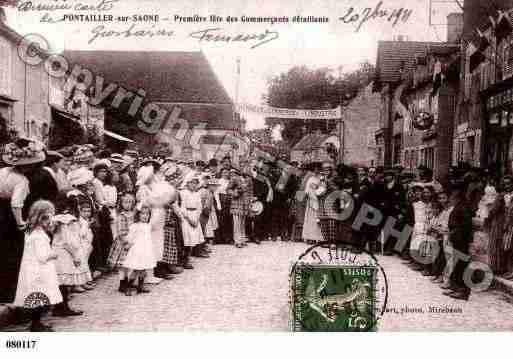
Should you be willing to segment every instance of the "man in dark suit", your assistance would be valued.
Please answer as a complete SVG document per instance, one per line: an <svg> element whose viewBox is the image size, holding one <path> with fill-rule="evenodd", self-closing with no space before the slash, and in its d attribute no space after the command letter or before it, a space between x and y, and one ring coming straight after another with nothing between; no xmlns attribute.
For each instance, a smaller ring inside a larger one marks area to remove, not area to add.
<svg viewBox="0 0 513 359"><path fill-rule="evenodd" d="M470 252L470 247L472 240L472 209L466 197L466 193L468 185L462 181L453 185L453 191L451 200L454 207L449 217L449 241L455 251L460 252L455 258L456 262L450 277L450 289L442 294L455 299L464 300L468 300L471 290L464 282L463 276L469 262L459 258L463 255L468 256Z"/></svg>
<svg viewBox="0 0 513 359"><path fill-rule="evenodd" d="M270 164L266 163L266 167L255 166L252 171L252 175L254 195L263 205L263 212L254 219L254 236L253 241L257 243L270 237L271 233L271 225L272 207L271 207L274 197L274 193L271 182L264 169Z"/></svg>
<svg viewBox="0 0 513 359"><path fill-rule="evenodd" d="M383 189L381 196L380 210L382 211L383 218L382 225L385 224L390 216L398 221L402 220L402 209L406 204L406 194L403 187L397 180L395 171L391 170L386 170L385 175ZM394 252L394 248L398 239L394 238L388 238L385 244L384 253L387 256L392 256Z"/></svg>

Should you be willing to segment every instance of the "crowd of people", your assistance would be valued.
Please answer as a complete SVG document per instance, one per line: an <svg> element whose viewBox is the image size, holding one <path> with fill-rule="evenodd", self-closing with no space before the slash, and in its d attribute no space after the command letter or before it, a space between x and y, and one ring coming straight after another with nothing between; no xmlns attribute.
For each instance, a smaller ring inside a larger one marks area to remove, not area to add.
<svg viewBox="0 0 513 359"><path fill-rule="evenodd" d="M513 181L508 176L498 183L484 172L472 168L453 178L446 187L437 182L429 168L419 167L417 177L401 169L367 168L334 163L330 160L303 166L293 163L283 165L261 157L239 160L235 166L229 156L204 162L185 159L142 157L135 151L126 151L122 154L99 150L90 145L73 146L59 151L47 151L42 144L30 139L20 139L5 146L2 157L5 166L0 171L0 303L12 303L20 307L28 307L27 300L33 293L43 293L48 301L31 306L31 331L48 331L52 329L41 321L42 314L52 306L53 316L76 316L84 314L70 305L71 294L94 290L99 278L116 272L119 276L119 295L129 296L150 291L150 287L194 268L193 258L209 258L214 244L230 244L243 249L250 241L258 245L263 241L293 241L311 244L340 241L358 251L364 250L400 256L407 265L432 279L452 298L467 300L471 291L463 278L468 261L454 260L456 250L488 265L495 273L513 279L513 260L511 241L513 234ZM407 224L413 229L405 246L392 237L383 242L383 229L389 217L395 218L398 231ZM362 208L371 208L380 213L379 221L355 227L354 222ZM351 209L349 216L339 216Z"/></svg>

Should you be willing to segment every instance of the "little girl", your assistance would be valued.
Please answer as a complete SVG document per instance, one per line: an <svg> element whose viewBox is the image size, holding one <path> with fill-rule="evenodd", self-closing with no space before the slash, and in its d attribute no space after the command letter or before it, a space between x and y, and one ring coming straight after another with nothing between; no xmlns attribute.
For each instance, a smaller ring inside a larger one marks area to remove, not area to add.
<svg viewBox="0 0 513 359"><path fill-rule="evenodd" d="M80 239L79 240L78 230L76 230L77 218L70 214L62 214L54 216L52 220L56 225L52 243L52 247L58 254L56 265L59 287L64 301L54 307L53 316L64 317L82 315L83 311L78 311L72 310L69 306L69 295L75 286L85 285L90 278L90 273L85 272L82 265Z"/></svg>
<svg viewBox="0 0 513 359"><path fill-rule="evenodd" d="M128 246L127 237L130 225L134 222L134 216L135 198L133 194L126 192L120 196L118 211L116 217L116 231L117 235L114 240L109 256L109 265L113 268L119 270L120 281L118 291L124 293L128 282L128 269L123 266L129 248Z"/></svg>
<svg viewBox="0 0 513 359"><path fill-rule="evenodd" d="M20 270L16 295L14 304L20 307L31 308L32 321L29 331L52 331L51 327L41 323L41 317L46 309L45 304L42 300L38 300L38 295L45 299L48 298L50 306L61 303L63 299L59 289L55 261L58 255L51 248L50 243L50 239L46 233L49 229L50 223L55 210L51 202L45 201L37 201L30 208L27 222L28 226L25 236L24 250Z"/></svg>
<svg viewBox="0 0 513 359"><path fill-rule="evenodd" d="M82 286L85 290L91 290L95 288L95 283L93 282L89 265L89 259L93 249L93 233L90 227L90 223L92 220L92 210L91 205L89 201L86 200L79 203L79 215L78 226L79 240L81 251L81 267L85 273L89 273L87 276L87 283Z"/></svg>
<svg viewBox="0 0 513 359"><path fill-rule="evenodd" d="M157 261L154 253L154 249L151 234L152 229L150 224L151 210L147 205L139 204L136 208L134 219L134 223L129 226L129 231L126 240L129 247L128 252L122 265L129 270L129 280L125 290L125 295L132 296L132 287L135 281L138 280L137 293L148 293L149 291L144 285L146 272L152 270L156 267Z"/></svg>

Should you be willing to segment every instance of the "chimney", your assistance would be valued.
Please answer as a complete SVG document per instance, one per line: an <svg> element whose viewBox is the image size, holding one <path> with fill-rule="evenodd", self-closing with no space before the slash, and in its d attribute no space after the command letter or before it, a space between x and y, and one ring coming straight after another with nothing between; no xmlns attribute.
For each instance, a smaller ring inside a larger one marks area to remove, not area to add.
<svg viewBox="0 0 513 359"><path fill-rule="evenodd" d="M450 13L447 17L447 42L452 44L456 44L460 42L463 31L463 13Z"/></svg>

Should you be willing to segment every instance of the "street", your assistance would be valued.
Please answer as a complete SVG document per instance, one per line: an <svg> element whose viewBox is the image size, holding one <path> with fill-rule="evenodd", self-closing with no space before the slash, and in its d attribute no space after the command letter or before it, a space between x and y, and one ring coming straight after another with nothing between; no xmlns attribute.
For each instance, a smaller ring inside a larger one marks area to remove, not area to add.
<svg viewBox="0 0 513 359"><path fill-rule="evenodd" d="M47 318L56 331L138 331L205 330L281 331L288 330L288 273L291 264L307 247L303 243L265 242L259 246L252 244L243 249L222 245L214 246L211 258L194 260L195 269L183 273L172 280L164 282L152 288L152 293L128 297L117 292L117 274L101 279L95 290L81 294L75 294L71 306L85 311L84 316L69 318ZM513 330L513 306L505 295L496 291L473 294L468 302L454 300L443 295L441 290L427 279L403 265L398 258L378 256L379 261L386 271L389 283L389 311L379 323L379 331L455 330ZM456 313L428 313L429 307L452 308ZM7 330L23 330L25 326L16 326Z"/></svg>

